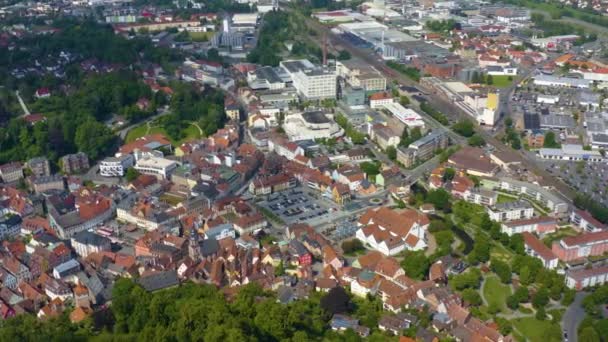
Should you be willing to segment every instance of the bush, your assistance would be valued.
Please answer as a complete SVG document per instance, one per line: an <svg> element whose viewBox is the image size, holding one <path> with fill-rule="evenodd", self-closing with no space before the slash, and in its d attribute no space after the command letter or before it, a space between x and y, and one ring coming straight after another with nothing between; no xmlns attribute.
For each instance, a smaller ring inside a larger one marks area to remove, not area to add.
<svg viewBox="0 0 608 342"><path fill-rule="evenodd" d="M343 242L342 241L341 247L342 249L345 254L352 254L365 249L361 241L357 239L353 239L351 240L347 240Z"/></svg>

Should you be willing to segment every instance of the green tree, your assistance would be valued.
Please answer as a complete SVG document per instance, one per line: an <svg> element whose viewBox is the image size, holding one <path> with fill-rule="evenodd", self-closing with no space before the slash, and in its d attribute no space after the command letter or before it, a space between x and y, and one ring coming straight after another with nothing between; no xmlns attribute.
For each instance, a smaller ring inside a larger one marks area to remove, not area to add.
<svg viewBox="0 0 608 342"><path fill-rule="evenodd" d="M476 306L478 306L482 304L482 300L478 290L476 290L471 288L467 288L463 290L461 294L464 301L465 301L471 305Z"/></svg>
<svg viewBox="0 0 608 342"><path fill-rule="evenodd" d="M136 168L131 167L127 169L126 174L126 178L128 182L132 182L140 176L140 172L135 169Z"/></svg>
<svg viewBox="0 0 608 342"><path fill-rule="evenodd" d="M579 335L578 340L582 342L599 342L600 338L596 330L592 327L586 327L581 331Z"/></svg>
<svg viewBox="0 0 608 342"><path fill-rule="evenodd" d="M455 169L449 167L444 169L443 180L445 182L453 180L456 174L456 173Z"/></svg>
<svg viewBox="0 0 608 342"><path fill-rule="evenodd" d="M484 139L479 134L475 134L473 135L467 139L467 143L471 146L478 147L485 146L486 143Z"/></svg>
<svg viewBox="0 0 608 342"><path fill-rule="evenodd" d="M90 159L95 160L107 154L115 145L116 137L108 127L103 124L90 119L81 124L77 129L74 140L78 150L87 154Z"/></svg>
<svg viewBox="0 0 608 342"><path fill-rule="evenodd" d="M454 124L453 127L452 127L454 131L461 135L465 137L469 137L473 136L474 132L474 127L472 121L471 121L467 119L463 119Z"/></svg>
<svg viewBox="0 0 608 342"><path fill-rule="evenodd" d="M541 287L532 298L532 303L535 308L542 308L546 306L549 302L549 293L546 287Z"/></svg>
<svg viewBox="0 0 608 342"><path fill-rule="evenodd" d="M342 61L351 59L351 55L348 51L344 50L341 50L338 55L337 58L338 60Z"/></svg>
<svg viewBox="0 0 608 342"><path fill-rule="evenodd" d="M441 210L449 209L450 195L444 188L440 188L429 191L426 197L425 201L434 205L436 209Z"/></svg>
<svg viewBox="0 0 608 342"><path fill-rule="evenodd" d="M506 263L502 261L497 259L493 259L491 262L491 270L497 274L502 282L506 284L510 283L511 281L511 275L512 275L510 266Z"/></svg>
<svg viewBox="0 0 608 342"><path fill-rule="evenodd" d="M390 160L396 160L397 156L397 151L395 147L393 146L388 146L385 152L386 152L387 156Z"/></svg>
<svg viewBox="0 0 608 342"><path fill-rule="evenodd" d="M548 148L558 148L561 146L556 140L555 132L549 131L545 134L544 140L543 147Z"/></svg>
<svg viewBox="0 0 608 342"><path fill-rule="evenodd" d="M428 257L426 257L423 251L407 251L401 264L402 267L408 276L414 279L423 279L427 274L431 263Z"/></svg>

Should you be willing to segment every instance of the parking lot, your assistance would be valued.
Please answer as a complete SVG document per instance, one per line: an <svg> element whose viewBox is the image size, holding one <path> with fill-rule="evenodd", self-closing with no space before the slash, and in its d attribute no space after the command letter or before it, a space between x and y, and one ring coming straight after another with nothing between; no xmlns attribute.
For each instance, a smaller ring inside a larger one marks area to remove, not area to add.
<svg viewBox="0 0 608 342"><path fill-rule="evenodd" d="M604 163L580 162L570 162L544 161L545 168L552 174L558 177L578 191L586 194L604 205L608 205L608 175L608 165Z"/></svg>
<svg viewBox="0 0 608 342"><path fill-rule="evenodd" d="M328 217L338 211L337 206L327 199L323 199L318 196L314 196L307 191L301 188L297 188L292 190L267 196L265 200L258 202L259 205L271 211L287 224L315 221L319 221Z"/></svg>

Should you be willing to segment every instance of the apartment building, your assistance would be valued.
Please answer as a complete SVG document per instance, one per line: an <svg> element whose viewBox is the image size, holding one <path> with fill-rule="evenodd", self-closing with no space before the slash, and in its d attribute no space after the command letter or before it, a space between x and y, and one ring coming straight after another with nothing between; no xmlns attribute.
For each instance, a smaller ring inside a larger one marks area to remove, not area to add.
<svg viewBox="0 0 608 342"><path fill-rule="evenodd" d="M534 209L530 203L522 200L517 201L504 203L498 203L492 207L488 207L487 210L491 220L499 222L502 222L514 220L529 219L533 217L534 213Z"/></svg>
<svg viewBox="0 0 608 342"><path fill-rule="evenodd" d="M15 182L24 177L22 164L18 162L12 162L0 166L0 177L4 183L11 183Z"/></svg>
<svg viewBox="0 0 608 342"><path fill-rule="evenodd" d="M540 235L555 232L557 229L557 222L555 218L550 217L546 216L536 217L528 219L515 220L507 222L503 222L501 225L501 231L511 236L514 234L522 233L526 232L531 233L535 233Z"/></svg>
<svg viewBox="0 0 608 342"><path fill-rule="evenodd" d="M125 175L127 169L133 166L135 161L133 155L129 154L125 154L118 157L108 157L101 161L99 166L100 170L100 175L106 177L121 177Z"/></svg>
<svg viewBox="0 0 608 342"><path fill-rule="evenodd" d="M585 288L603 284L608 282L608 266L603 266L599 267L595 267L588 269L583 268L575 269L571 269L566 272L566 286L572 289L581 290Z"/></svg>
<svg viewBox="0 0 608 342"><path fill-rule="evenodd" d="M432 157L436 151L440 149L444 149L448 146L449 140L448 136L446 131L440 130L436 130L416 141L412 143L407 147L414 150L418 160L426 160Z"/></svg>
<svg viewBox="0 0 608 342"><path fill-rule="evenodd" d="M524 246L527 254L534 257L542 261L544 267L550 269L555 269L558 264L558 259L556 255L541 241L537 237L532 234L528 232L523 232Z"/></svg>
<svg viewBox="0 0 608 342"><path fill-rule="evenodd" d="M79 153L65 155L61 159L62 171L66 174L79 173L88 170L90 166L88 156L82 152L77 152Z"/></svg>
<svg viewBox="0 0 608 342"><path fill-rule="evenodd" d="M72 247L78 256L85 258L92 253L96 253L104 251L111 251L111 242L108 238L94 233L89 231L83 231L74 235L71 239L71 243Z"/></svg>
<svg viewBox="0 0 608 342"><path fill-rule="evenodd" d="M600 231L598 232L594 232L582 234L577 236L567 237L559 241L553 242L552 251L557 255L560 260L567 262L592 256L598 256L608 252L608 231Z"/></svg>
<svg viewBox="0 0 608 342"><path fill-rule="evenodd" d="M36 157L27 161L27 167L31 170L32 174L33 175L37 177L42 176L49 176L50 174L50 165L48 159L44 157Z"/></svg>
<svg viewBox="0 0 608 342"><path fill-rule="evenodd" d="M596 219L588 212L583 210L576 209L572 211L572 212L569 218L570 222L576 227L585 232L595 232L605 230L608 226L600 222Z"/></svg>

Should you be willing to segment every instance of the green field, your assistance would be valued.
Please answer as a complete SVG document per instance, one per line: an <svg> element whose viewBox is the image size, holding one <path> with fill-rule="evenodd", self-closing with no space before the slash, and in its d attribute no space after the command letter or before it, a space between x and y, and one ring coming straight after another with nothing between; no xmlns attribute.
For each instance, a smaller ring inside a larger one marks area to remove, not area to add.
<svg viewBox="0 0 608 342"><path fill-rule="evenodd" d="M531 342L544 342L561 341L561 330L559 325L551 322L552 321L540 321L532 317L527 317L525 318L520 318L512 320L515 329Z"/></svg>
<svg viewBox="0 0 608 342"><path fill-rule="evenodd" d="M499 278L495 276L488 276L482 290L489 307L493 306L500 308L504 312L508 311L506 304L506 298L512 294L511 289L509 285L502 284Z"/></svg>
<svg viewBox="0 0 608 342"><path fill-rule="evenodd" d="M189 32L189 36L192 40L194 42L205 42L210 40L213 34L213 32Z"/></svg>
<svg viewBox="0 0 608 342"><path fill-rule="evenodd" d="M148 127L145 123L130 130L127 134L125 141L128 143L146 135L160 133L165 135L171 142L175 146L180 146L183 142L195 139L202 138L199 129L193 125L189 125L183 130L184 136L182 139L178 140L173 139L167 135L163 127L155 126Z"/></svg>
<svg viewBox="0 0 608 342"><path fill-rule="evenodd" d="M513 76L501 75L497 76L492 76L493 81L492 85L498 88L505 88L510 86L513 82Z"/></svg>

